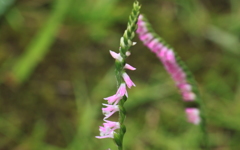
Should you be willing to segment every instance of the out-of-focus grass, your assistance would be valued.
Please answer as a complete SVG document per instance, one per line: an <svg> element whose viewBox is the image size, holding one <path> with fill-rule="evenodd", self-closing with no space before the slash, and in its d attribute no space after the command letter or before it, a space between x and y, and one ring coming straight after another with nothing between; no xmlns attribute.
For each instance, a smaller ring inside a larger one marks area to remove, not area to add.
<svg viewBox="0 0 240 150"><path fill-rule="evenodd" d="M103 123L101 109L102 98L112 95L117 90L114 75L114 60L110 57L108 49L118 50L120 36L125 28L128 15L131 9L132 1L119 1L99 0L95 1L83 0L61 1L41 0L29 1L19 1L2 17L0 27L0 63L1 77L11 71L18 82L24 81L26 83L14 88L3 83L0 88L0 149L7 150L30 150L34 149L61 150L85 150L115 148L112 139L97 140L94 136L99 135L98 127ZM171 44L193 72L199 85L206 106L208 130L210 138L211 149L216 150L240 149L239 142L240 121L239 117L240 80L239 57L239 38L240 28L239 19L240 5L238 0L224 1L204 1L196 0L192 1L176 0L162 1L142 1L142 11L149 19L158 33ZM133 72L128 72L137 86L129 90L129 98L126 103L127 115L126 121L127 131L124 141L126 150L134 149L141 150L157 150L161 149L180 150L200 150L201 136L197 127L187 123L184 113L184 106L176 88L158 60L135 38L138 44L132 48L132 56L126 61L138 69ZM117 120L117 115L110 119ZM10 65L15 66L12 71Z"/></svg>
<svg viewBox="0 0 240 150"><path fill-rule="evenodd" d="M54 42L56 34L62 21L63 20L66 13L69 8L71 1L60 0L56 0L55 3L53 11L48 19L48 21L45 25L39 32L26 49L25 51L13 67L12 76L13 76L13 80L17 82L18 83L24 82L29 76L36 66L43 58L50 48L51 44Z"/></svg>
<svg viewBox="0 0 240 150"><path fill-rule="evenodd" d="M1 0L0 3L0 17L2 17L7 10L8 10L11 5L14 5L12 4L16 1L14 0Z"/></svg>

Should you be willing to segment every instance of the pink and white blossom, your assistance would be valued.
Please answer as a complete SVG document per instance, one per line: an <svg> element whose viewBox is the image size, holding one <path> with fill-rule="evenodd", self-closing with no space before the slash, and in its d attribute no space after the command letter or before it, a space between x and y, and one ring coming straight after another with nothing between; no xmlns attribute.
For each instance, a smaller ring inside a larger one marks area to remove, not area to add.
<svg viewBox="0 0 240 150"><path fill-rule="evenodd" d="M195 124L196 125L198 125L199 124L201 120L200 117L200 112L198 108L186 108L185 113L186 111L188 122Z"/></svg>
<svg viewBox="0 0 240 150"><path fill-rule="evenodd" d="M132 70L136 70L137 69L132 66L128 64L125 64L124 69Z"/></svg>
<svg viewBox="0 0 240 150"><path fill-rule="evenodd" d="M123 73L122 76L124 80L128 87L129 88L133 87L131 86L136 86L130 78L127 73Z"/></svg>
<svg viewBox="0 0 240 150"><path fill-rule="evenodd" d="M196 95L192 92L191 91L189 92L183 92L182 95L184 101L194 101L196 99Z"/></svg>
<svg viewBox="0 0 240 150"><path fill-rule="evenodd" d="M104 125L99 127L100 135L101 136L97 136L95 137L101 139L104 138L114 138L114 134L115 132L113 131L120 128L120 126L119 122L115 122L106 120L106 121L107 122L102 124Z"/></svg>
<svg viewBox="0 0 240 150"><path fill-rule="evenodd" d="M191 91L192 90L192 86L190 84L186 83L181 83L176 86L180 89L180 91L184 92Z"/></svg>
<svg viewBox="0 0 240 150"><path fill-rule="evenodd" d="M104 119L105 120L111 116L116 112L120 110L119 109L118 105L103 104L104 106L108 106L106 108L102 108L102 111L105 116Z"/></svg>
<svg viewBox="0 0 240 150"><path fill-rule="evenodd" d="M108 101L108 104L112 104L112 103L116 104L120 101L118 100L121 100L125 94L128 98L128 96L126 88L126 84L124 83L122 83L116 93L116 94L106 98L103 99Z"/></svg>
<svg viewBox="0 0 240 150"><path fill-rule="evenodd" d="M115 52L110 50L110 53L113 58L117 60L122 61L123 59L120 54L121 53L117 53Z"/></svg>

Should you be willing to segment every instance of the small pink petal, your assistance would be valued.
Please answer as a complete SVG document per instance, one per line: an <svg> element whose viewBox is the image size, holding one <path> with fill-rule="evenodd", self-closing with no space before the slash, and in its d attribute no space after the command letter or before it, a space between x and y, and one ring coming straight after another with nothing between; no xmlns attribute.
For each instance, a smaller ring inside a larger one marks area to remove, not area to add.
<svg viewBox="0 0 240 150"><path fill-rule="evenodd" d="M188 122L195 124L196 125L198 125L199 124L201 120L200 116L200 112L199 109L195 108L186 108L185 113L186 111Z"/></svg>
<svg viewBox="0 0 240 150"><path fill-rule="evenodd" d="M142 21L143 20L138 20L137 24L139 28L139 25L141 27L145 27L146 26L146 22Z"/></svg>
<svg viewBox="0 0 240 150"><path fill-rule="evenodd" d="M126 56L130 56L131 54L131 52L127 51L126 54Z"/></svg>
<svg viewBox="0 0 240 150"><path fill-rule="evenodd" d="M128 64L125 64L124 69L135 70L137 69L132 66Z"/></svg>
<svg viewBox="0 0 240 150"><path fill-rule="evenodd" d="M121 83L121 84L118 90L117 91L116 95L123 97L125 94L128 98L128 94L126 88L126 84L125 83Z"/></svg>
<svg viewBox="0 0 240 150"><path fill-rule="evenodd" d="M110 50L110 53L113 58L117 60L122 61L123 59L120 54L121 53L117 53L115 52Z"/></svg>
<svg viewBox="0 0 240 150"><path fill-rule="evenodd" d="M129 88L133 87L131 86L136 86L132 81L128 75L127 73L123 73L122 75L124 80L128 87Z"/></svg>
<svg viewBox="0 0 240 150"><path fill-rule="evenodd" d="M138 20L142 20L143 19L143 15L141 13L138 18Z"/></svg>
<svg viewBox="0 0 240 150"><path fill-rule="evenodd" d="M117 103L118 103L121 98L122 100L122 96L117 96L116 94L109 97L103 99L108 101L108 104Z"/></svg>

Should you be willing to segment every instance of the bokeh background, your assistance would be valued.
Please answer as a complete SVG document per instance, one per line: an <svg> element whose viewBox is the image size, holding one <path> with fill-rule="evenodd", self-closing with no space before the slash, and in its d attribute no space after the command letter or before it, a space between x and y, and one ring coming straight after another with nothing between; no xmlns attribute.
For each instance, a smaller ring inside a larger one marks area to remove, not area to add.
<svg viewBox="0 0 240 150"><path fill-rule="evenodd" d="M73 150L116 149L112 139L98 139L94 137L99 134L98 127L103 123L101 109L103 98L114 94L116 90L116 81L114 75L114 61L109 54L109 50L118 51L120 37L125 29L132 6L133 1L127 0L0 0L0 150ZM209 140L212 150L240 150L240 128L240 40L240 0L140 0L142 7L141 12L146 15L156 31L163 38L174 48L186 63L194 75L198 83L206 109ZM184 111L184 105L177 89L159 61L136 37L137 45L131 48L132 54L126 61L138 69L128 73L137 86L129 90L129 99L125 104L127 111L127 118L125 123L127 127L124 143L126 150L201 150L200 131L198 127L186 122Z"/></svg>

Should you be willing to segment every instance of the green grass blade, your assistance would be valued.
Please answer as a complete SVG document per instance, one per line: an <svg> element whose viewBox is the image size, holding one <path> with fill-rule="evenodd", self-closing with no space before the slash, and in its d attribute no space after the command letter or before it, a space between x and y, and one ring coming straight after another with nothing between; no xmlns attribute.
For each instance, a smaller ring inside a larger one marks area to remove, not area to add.
<svg viewBox="0 0 240 150"><path fill-rule="evenodd" d="M18 83L24 82L29 76L37 65L42 59L45 55L50 49L51 44L53 43L55 39L55 35L56 35L60 25L63 20L66 13L67 12L70 1L62 0L56 0L55 6L49 18L44 27L40 30L36 36L30 43L23 54L22 55L19 59L14 66L12 70L12 74L15 81Z"/></svg>

